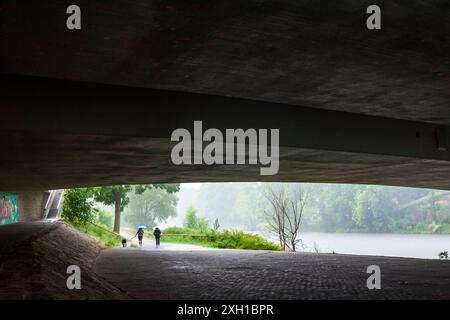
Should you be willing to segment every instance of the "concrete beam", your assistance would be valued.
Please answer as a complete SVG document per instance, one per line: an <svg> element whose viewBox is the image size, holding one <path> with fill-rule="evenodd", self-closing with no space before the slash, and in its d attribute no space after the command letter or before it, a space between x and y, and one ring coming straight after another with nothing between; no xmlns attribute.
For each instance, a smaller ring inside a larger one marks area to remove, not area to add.
<svg viewBox="0 0 450 320"><path fill-rule="evenodd" d="M2 75L4 94L0 97L2 106L7 107L8 121L0 121L0 133L3 138L3 146L9 155L0 159L1 175L0 190L53 189L81 186L132 183L231 181L301 181L386 184L450 189L449 128L433 124L385 118L233 98L187 93L10 75ZM170 160L171 143L170 136L175 128L192 129L194 120L202 120L205 128L231 129L238 128L280 128L280 173L275 176L259 176L259 166L174 166Z"/></svg>
<svg viewBox="0 0 450 320"><path fill-rule="evenodd" d="M334 151L397 156L450 161L450 126L440 125L333 111L233 98L149 89L19 76L2 75L4 93L1 98L2 105L8 108L8 121L0 122L0 130L13 131L32 131L58 134L62 133L135 137L166 138L169 144L171 133L178 128L193 129L194 120L202 120L205 128L218 128L224 132L226 128L275 128L280 129L280 146Z"/></svg>

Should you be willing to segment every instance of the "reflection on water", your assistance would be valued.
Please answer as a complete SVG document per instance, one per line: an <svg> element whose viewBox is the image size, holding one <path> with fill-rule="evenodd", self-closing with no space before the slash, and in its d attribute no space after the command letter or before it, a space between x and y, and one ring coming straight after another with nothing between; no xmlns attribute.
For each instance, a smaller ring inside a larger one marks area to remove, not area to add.
<svg viewBox="0 0 450 320"><path fill-rule="evenodd" d="M333 252L344 254L369 255L386 256L407 257L431 259L437 259L439 252L446 251L450 251L450 235L406 234L370 234L348 233L329 233L308 232L300 234L304 247L302 251L299 247L299 251L315 252L316 248L322 253L329 253ZM267 237L267 233L262 235Z"/></svg>

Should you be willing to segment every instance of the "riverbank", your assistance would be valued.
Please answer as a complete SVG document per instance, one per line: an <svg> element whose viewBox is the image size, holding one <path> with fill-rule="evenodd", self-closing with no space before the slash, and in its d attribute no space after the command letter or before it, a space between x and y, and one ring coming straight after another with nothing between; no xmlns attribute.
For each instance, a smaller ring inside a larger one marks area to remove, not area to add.
<svg viewBox="0 0 450 320"><path fill-rule="evenodd" d="M381 234L359 233L333 233L311 232L304 232L299 235L303 243L303 248L299 248L299 251L309 252L349 254L354 255L382 256L427 259L438 259L438 253L445 251L450 251L450 235L428 234ZM276 243L276 240L266 233L256 233Z"/></svg>

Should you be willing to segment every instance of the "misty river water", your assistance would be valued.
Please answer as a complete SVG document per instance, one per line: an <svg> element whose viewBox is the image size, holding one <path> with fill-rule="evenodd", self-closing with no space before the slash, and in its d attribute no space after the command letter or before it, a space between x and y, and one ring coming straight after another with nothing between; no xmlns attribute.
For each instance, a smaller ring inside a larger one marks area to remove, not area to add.
<svg viewBox="0 0 450 320"><path fill-rule="evenodd" d="M438 253L444 251L450 251L450 235L422 234L373 234L351 233L333 233L305 232L300 235L305 249L299 248L298 251L315 252L315 249L322 253L329 253L334 252L342 254L369 255L383 256L404 257L431 259L438 259ZM262 234L266 239L268 234Z"/></svg>

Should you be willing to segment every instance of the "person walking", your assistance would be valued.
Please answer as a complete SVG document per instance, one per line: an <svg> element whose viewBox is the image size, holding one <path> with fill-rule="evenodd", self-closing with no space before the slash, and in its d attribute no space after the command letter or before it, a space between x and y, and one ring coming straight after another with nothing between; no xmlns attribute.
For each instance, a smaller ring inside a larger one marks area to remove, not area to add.
<svg viewBox="0 0 450 320"><path fill-rule="evenodd" d="M135 236L135 237L138 236L139 243L139 247L142 248L142 243L144 235L144 230L143 228L139 228Z"/></svg>
<svg viewBox="0 0 450 320"><path fill-rule="evenodd" d="M156 247L158 248L160 246L160 242L161 232L159 228L157 227L156 227L153 234L154 234L154 235L156 242Z"/></svg>

